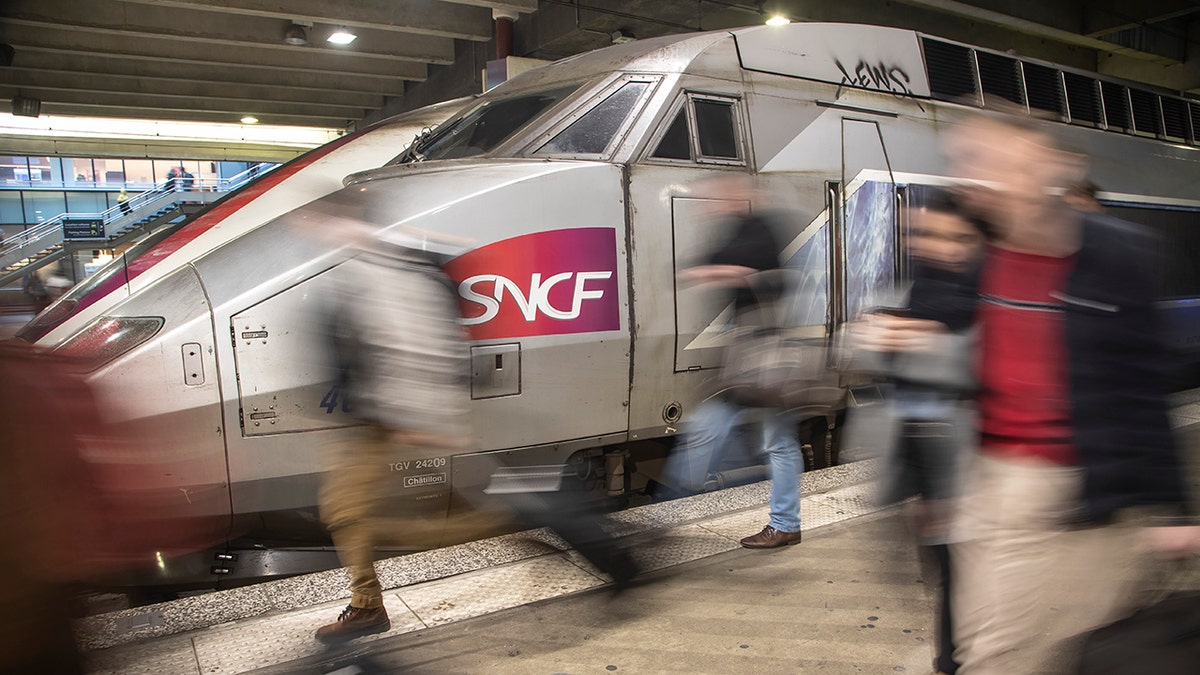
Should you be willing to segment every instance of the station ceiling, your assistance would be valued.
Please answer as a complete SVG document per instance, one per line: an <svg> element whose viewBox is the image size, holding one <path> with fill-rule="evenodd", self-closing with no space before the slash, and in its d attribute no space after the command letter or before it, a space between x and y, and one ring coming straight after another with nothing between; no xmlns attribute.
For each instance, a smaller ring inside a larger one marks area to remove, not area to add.
<svg viewBox="0 0 1200 675"><path fill-rule="evenodd" d="M493 11L516 15L514 55L552 60L612 44L614 31L635 38L756 24L777 13L799 20L861 22L910 28L952 39L1181 91L1200 93L1200 0L821 0L351 0L3 0L0 4L0 45L11 45L11 64L0 47L0 98L24 97L40 100L42 114L232 122L250 114L264 123L346 128L429 103L480 91L485 62L495 57ZM350 45L332 45L325 38L341 26L358 36ZM287 44L284 39L295 24L304 32L306 44Z"/></svg>

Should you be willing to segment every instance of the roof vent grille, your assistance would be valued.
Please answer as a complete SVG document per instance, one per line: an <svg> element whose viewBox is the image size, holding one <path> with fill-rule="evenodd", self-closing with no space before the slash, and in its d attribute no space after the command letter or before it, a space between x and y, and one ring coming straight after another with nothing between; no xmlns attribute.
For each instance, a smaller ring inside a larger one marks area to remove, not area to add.
<svg viewBox="0 0 1200 675"><path fill-rule="evenodd" d="M1106 121L1110 130L1132 131L1128 92L1127 86L1101 81L1101 87Z"/></svg>
<svg viewBox="0 0 1200 675"><path fill-rule="evenodd" d="M985 95L994 95L999 96L1013 103L1024 105L1025 101L1019 62L1014 58L982 51L976 51L978 61L981 85Z"/></svg>
<svg viewBox="0 0 1200 675"><path fill-rule="evenodd" d="M1067 95L1068 107L1072 123L1100 127L1104 124L1097 80L1074 73L1064 72L1064 78Z"/></svg>
<svg viewBox="0 0 1200 675"><path fill-rule="evenodd" d="M950 101L959 101L965 97L976 97L977 91L971 49L958 45L922 38L932 98Z"/></svg>
<svg viewBox="0 0 1200 675"><path fill-rule="evenodd" d="M1062 75L1060 70L1037 64L1023 63L1027 97L1030 108L1054 113L1065 118L1066 112Z"/></svg>
<svg viewBox="0 0 1200 675"><path fill-rule="evenodd" d="M1129 89L1130 93L1135 129L1140 132L1156 136L1162 135L1162 122L1159 110L1158 96L1148 91L1136 89Z"/></svg>
<svg viewBox="0 0 1200 675"><path fill-rule="evenodd" d="M1164 126L1164 135L1171 140L1183 142L1188 141L1188 113L1185 101L1178 99L1166 97L1161 97L1161 103Z"/></svg>

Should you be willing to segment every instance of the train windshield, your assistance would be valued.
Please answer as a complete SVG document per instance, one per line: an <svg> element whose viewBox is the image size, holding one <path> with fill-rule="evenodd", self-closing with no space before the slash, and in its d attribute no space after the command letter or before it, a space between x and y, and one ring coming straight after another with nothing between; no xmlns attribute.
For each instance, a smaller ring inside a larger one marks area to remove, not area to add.
<svg viewBox="0 0 1200 675"><path fill-rule="evenodd" d="M467 114L437 130L426 138L414 143L413 147L397 159L398 163L426 160L465 158L485 154L496 147L543 112L564 99L577 89L579 85L575 84L550 90L487 101Z"/></svg>

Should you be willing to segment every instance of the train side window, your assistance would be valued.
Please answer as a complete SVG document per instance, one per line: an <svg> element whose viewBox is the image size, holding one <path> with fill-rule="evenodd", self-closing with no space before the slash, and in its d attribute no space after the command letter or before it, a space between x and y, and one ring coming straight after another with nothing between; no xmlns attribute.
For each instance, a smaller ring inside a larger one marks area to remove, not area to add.
<svg viewBox="0 0 1200 675"><path fill-rule="evenodd" d="M740 159L739 145L737 139L734 101L706 99L695 99L693 102L701 157L734 160Z"/></svg>
<svg viewBox="0 0 1200 675"><path fill-rule="evenodd" d="M708 164L745 165L740 128L740 117L737 98L689 92L669 125L663 132L654 151L649 156L653 159L680 160Z"/></svg>
<svg viewBox="0 0 1200 675"><path fill-rule="evenodd" d="M630 116L638 102L650 86L650 82L634 81L625 84L537 150L537 154L581 154L602 155L611 144L625 122Z"/></svg>
<svg viewBox="0 0 1200 675"><path fill-rule="evenodd" d="M652 157L666 159L691 160L691 146L686 111L685 107L681 107L662 138Z"/></svg>

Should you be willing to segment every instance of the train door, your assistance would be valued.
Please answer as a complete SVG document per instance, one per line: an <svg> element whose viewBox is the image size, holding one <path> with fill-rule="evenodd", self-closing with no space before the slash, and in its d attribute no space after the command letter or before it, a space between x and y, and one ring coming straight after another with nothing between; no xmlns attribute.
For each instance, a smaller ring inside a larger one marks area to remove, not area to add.
<svg viewBox="0 0 1200 675"><path fill-rule="evenodd" d="M722 317L730 318L732 311L722 294L684 288L677 283L677 272L700 262L728 234L720 228L719 213L748 212L753 208L748 200L718 195L712 178L746 173L748 165L741 98L689 91L678 99L651 140L644 160L630 167L631 236L630 259L634 306L633 355L629 418L630 440L672 435L695 406L720 359Z"/></svg>
<svg viewBox="0 0 1200 675"><path fill-rule="evenodd" d="M346 285L346 269L340 265L265 298L231 316L228 327L232 341L241 425L235 476L245 474L242 464L274 447L315 442L324 456L334 451L330 443L345 442L351 435L339 429L360 424L335 382L334 367L328 362L330 350L326 334L333 312L328 303L336 284ZM410 447L378 469L390 477L385 494L375 495L395 526L382 533L384 544L419 548L440 544L450 499L450 455L445 449ZM273 504L286 504L303 481L317 478L308 472L296 477L296 467L280 463L268 468L283 474L275 478L235 484L234 496L241 512L260 512L274 534L307 535L302 516L297 523L293 514L280 512Z"/></svg>
<svg viewBox="0 0 1200 675"><path fill-rule="evenodd" d="M829 186L831 202L838 207L834 220L833 240L835 244L831 264L836 292L830 308L832 329L844 322L851 321L865 310L877 305L894 301L900 252L900 233L897 204L897 191L882 131L877 122L847 118L842 119L842 162L840 183Z"/></svg>

